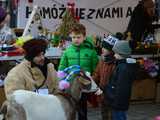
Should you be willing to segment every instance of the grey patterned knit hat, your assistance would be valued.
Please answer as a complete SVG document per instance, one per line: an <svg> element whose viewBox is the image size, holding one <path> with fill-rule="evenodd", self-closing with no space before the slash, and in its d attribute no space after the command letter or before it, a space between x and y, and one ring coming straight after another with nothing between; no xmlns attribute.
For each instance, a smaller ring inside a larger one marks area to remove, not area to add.
<svg viewBox="0 0 160 120"><path fill-rule="evenodd" d="M131 49L129 45L129 42L128 41L120 40L122 41L117 41L113 47L112 49L114 52L119 54L124 57L128 57L131 53Z"/></svg>

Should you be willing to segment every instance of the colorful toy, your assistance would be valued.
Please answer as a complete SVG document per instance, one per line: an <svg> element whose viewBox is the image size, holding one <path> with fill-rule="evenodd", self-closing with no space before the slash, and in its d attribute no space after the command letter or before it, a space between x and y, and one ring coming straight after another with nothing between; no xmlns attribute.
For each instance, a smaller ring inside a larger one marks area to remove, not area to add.
<svg viewBox="0 0 160 120"><path fill-rule="evenodd" d="M59 71L57 72L57 76L59 79L60 80L59 85L59 89L61 90L65 90L69 88L70 87L70 83L74 80L76 76L78 76L81 70L79 65L74 65L69 67L68 67L63 70L64 71Z"/></svg>
<svg viewBox="0 0 160 120"><path fill-rule="evenodd" d="M154 60L148 59L144 59L144 68L148 73L151 77L156 77L158 75L158 71L159 69L158 65L157 65L152 61Z"/></svg>
<svg viewBox="0 0 160 120"><path fill-rule="evenodd" d="M160 120L160 116L157 116L153 119L156 120Z"/></svg>
<svg viewBox="0 0 160 120"><path fill-rule="evenodd" d="M59 89L62 90L68 89L70 87L70 83L69 82L65 80L61 80L59 83Z"/></svg>
<svg viewBox="0 0 160 120"><path fill-rule="evenodd" d="M33 37L30 35L26 35L28 36L22 36L17 38L16 43L14 45L19 47L23 46L24 43L32 39Z"/></svg>

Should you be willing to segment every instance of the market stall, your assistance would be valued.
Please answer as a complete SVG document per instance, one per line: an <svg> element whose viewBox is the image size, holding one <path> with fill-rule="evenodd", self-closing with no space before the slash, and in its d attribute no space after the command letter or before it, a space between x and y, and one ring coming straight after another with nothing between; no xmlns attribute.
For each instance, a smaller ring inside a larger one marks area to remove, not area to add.
<svg viewBox="0 0 160 120"><path fill-rule="evenodd" d="M19 27L21 34L16 40L16 45L21 46L26 40L25 36L31 35L31 37L39 37L48 39L49 44L48 49L46 52L46 57L56 61L57 66L64 49L68 47L70 43L70 39L68 36L68 31L71 25L79 21L85 24L88 29L88 33L91 37L91 39L97 48L97 49L101 49L101 43L104 37L104 35L113 34L120 31L124 32L128 24L129 19L134 8L139 0L127 0L110 2L110 1L103 0L96 2L91 2L91 0L79 1L74 2L72 1L67 2L61 1L56 1L48 0L48 2L42 0L40 3L39 0L20 0L16 7L18 11L17 24L17 28L14 29L18 31ZM160 97L159 88L160 84L159 77L158 68L160 56L160 43L154 41L152 36L142 41L137 41L137 47L134 49L132 57L136 58L137 62L139 62L142 69L140 69L137 75L137 80L134 82L132 95L131 100L134 101L149 101L153 102L155 101L160 102L159 95ZM0 61L13 61L20 62L23 58L23 52L18 50L19 47L13 50L13 46L7 45L6 47L4 44L0 46ZM3 101L4 96L3 87L0 87L0 95ZM64 8L69 11L64 12L64 16L62 18L62 12ZM77 14L77 17L73 16L73 12ZM160 37L156 37L156 40L159 41ZM24 17L22 13L26 13L25 17ZM128 40L132 39L129 35ZM96 8L98 5L101 7ZM103 3L100 6L99 3ZM78 11L73 11L76 9ZM84 17L87 16L87 18Z"/></svg>

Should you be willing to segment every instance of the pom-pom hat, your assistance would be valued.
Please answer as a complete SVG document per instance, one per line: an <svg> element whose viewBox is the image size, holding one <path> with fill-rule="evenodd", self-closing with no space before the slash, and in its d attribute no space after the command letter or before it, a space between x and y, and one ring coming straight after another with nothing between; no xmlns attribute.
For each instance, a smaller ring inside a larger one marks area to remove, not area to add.
<svg viewBox="0 0 160 120"><path fill-rule="evenodd" d="M106 49L111 51L114 45L117 41L119 41L117 38L110 35L106 38L105 37L102 43L102 47Z"/></svg>

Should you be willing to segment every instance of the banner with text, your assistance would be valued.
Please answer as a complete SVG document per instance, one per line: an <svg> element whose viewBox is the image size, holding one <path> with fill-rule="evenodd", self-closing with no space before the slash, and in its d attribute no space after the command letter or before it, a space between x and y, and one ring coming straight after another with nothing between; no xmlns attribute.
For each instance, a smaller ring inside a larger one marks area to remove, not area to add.
<svg viewBox="0 0 160 120"><path fill-rule="evenodd" d="M117 32L124 32L126 29L131 15L134 8L137 4L139 0L76 0L75 3L75 11L76 15L80 17L80 22L84 24L86 26L88 35L89 34L94 34L99 35L108 34L114 34ZM64 15L67 4L67 0L34 0L32 5L37 5L40 9L40 13L42 17L42 22L43 26L49 29L51 30L49 31L54 31L58 28L61 23L62 17ZM28 19L30 14L31 14L31 9L30 5L27 0L20 0L19 6L18 9L18 21L17 26L20 28L25 28ZM34 27L33 25L33 29L35 29Z"/></svg>

